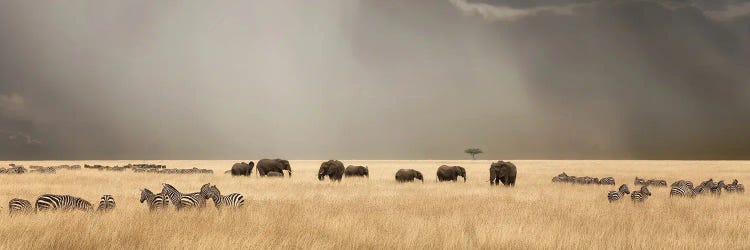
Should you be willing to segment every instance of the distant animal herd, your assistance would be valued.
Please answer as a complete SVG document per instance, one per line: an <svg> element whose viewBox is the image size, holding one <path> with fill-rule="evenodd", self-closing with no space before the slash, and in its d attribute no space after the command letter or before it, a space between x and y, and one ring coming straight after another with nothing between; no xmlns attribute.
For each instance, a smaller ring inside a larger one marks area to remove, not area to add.
<svg viewBox="0 0 750 250"><path fill-rule="evenodd" d="M730 193L745 193L744 185L740 183L735 178L731 184L726 184L724 180L717 182L710 178L696 186L690 180L679 180L671 184L669 193L670 197L678 196L685 197L695 197L701 195L709 194L718 196L724 191ZM636 191L631 192L626 183L621 185L617 190L607 192L607 198L610 203L618 201L630 194L632 202L637 203L646 201L652 194L648 187L667 187L667 181L659 179L644 179L636 176L634 182L634 186L642 186ZM613 177L596 178L587 176L583 177L570 176L564 172L552 178L552 182L564 183L583 184L615 185L615 181Z"/></svg>
<svg viewBox="0 0 750 250"><path fill-rule="evenodd" d="M145 203L150 210L161 210L169 207L170 203L178 210L189 208L204 208L208 200L212 200L216 208L228 207L235 208L243 207L245 203L244 195L237 193L222 195L216 185L204 184L198 192L183 193L171 184L163 183L161 192L155 193L147 188L141 189L140 203ZM107 212L116 208L114 196L108 194L102 195L96 208L89 202L79 197L68 195L45 194L38 197L33 206L30 201L18 198L14 198L9 201L9 211L10 215L48 211L67 211L74 210ZM723 181L715 182L711 178L694 187L692 181L680 180L672 184L670 190L670 197L675 196L693 197L704 194L720 195L723 190L732 193L744 193L744 185L735 180L728 185ZM289 160L279 159L261 159L256 165L253 161L236 163L224 173L234 176L251 176L254 168L260 177L284 177L286 173L290 178L293 172ZM340 160L331 160L321 163L317 176L321 182L327 178L332 181L341 181L343 177L369 177L369 168L365 166L344 165ZM647 180L636 176L634 186L642 186L639 190L631 192L626 184L622 184L618 189L607 192L607 198L610 203L620 200L629 194L633 202L645 202L651 193L648 187L667 186L666 180L651 179ZM129 164L122 167L113 167L97 165L83 165L87 169L119 171L130 169L137 173L213 173L213 171L195 168L191 169L171 169L167 172L165 165L145 164ZM489 185L515 186L517 169L513 163L506 161L497 161L489 165ZM586 176L582 177L570 176L564 172L552 178L552 182L579 184L616 185L615 179L611 177L598 178ZM458 181L459 176L466 182L466 171L464 167L442 165L437 168L435 181ZM398 169L394 175L397 182L413 182L417 179L424 183L424 177L421 172L413 169ZM62 165L50 167L32 166L32 171L43 173L55 173L57 169L81 170L80 165ZM24 167L11 164L9 168L0 168L0 173L20 174L28 172Z"/></svg>

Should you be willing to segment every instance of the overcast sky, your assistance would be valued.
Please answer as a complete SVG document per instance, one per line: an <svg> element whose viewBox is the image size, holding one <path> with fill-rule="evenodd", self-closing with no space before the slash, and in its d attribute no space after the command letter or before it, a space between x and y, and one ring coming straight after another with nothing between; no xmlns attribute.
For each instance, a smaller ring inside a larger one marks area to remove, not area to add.
<svg viewBox="0 0 750 250"><path fill-rule="evenodd" d="M297 159L465 159L464 148L481 147L487 159L750 159L750 1L717 0L579 1L551 0L440 0L158 1L0 1L0 159L252 159L278 157Z"/></svg>

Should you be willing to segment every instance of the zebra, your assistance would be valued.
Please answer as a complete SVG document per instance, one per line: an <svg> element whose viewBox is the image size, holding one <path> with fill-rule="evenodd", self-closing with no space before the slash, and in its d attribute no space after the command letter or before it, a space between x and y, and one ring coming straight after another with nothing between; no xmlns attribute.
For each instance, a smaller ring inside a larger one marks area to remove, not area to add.
<svg viewBox="0 0 750 250"><path fill-rule="evenodd" d="M231 207L238 208L243 207L245 202L244 198L241 194L235 193L230 194L225 196L221 195L219 189L214 185L210 186L204 185L201 189L201 193L205 193L212 199L214 203L217 208L226 207Z"/></svg>
<svg viewBox="0 0 750 250"><path fill-rule="evenodd" d="M731 184L727 184L724 188L728 193L738 192L739 193L744 192L744 186L743 184L739 184L737 180L735 178L734 180Z"/></svg>
<svg viewBox="0 0 750 250"><path fill-rule="evenodd" d="M612 177L605 177L601 179L600 178L599 183L601 185L615 185L615 179Z"/></svg>
<svg viewBox="0 0 750 250"><path fill-rule="evenodd" d="M97 211L107 212L112 210L115 209L116 205L114 198L112 195L103 195L100 200L98 207L97 206Z"/></svg>
<svg viewBox="0 0 750 250"><path fill-rule="evenodd" d="M644 202L651 194L651 193L648 189L648 185L643 185L639 191L633 191L631 194L631 198L634 203L639 202Z"/></svg>
<svg viewBox="0 0 750 250"><path fill-rule="evenodd" d="M38 197L36 201L36 211L57 210L73 210L92 211L93 207L91 203L81 198L73 196L67 195L44 194Z"/></svg>
<svg viewBox="0 0 750 250"><path fill-rule="evenodd" d="M142 204L145 200L146 201L149 208L151 210L167 208L169 204L169 198L165 195L163 193L155 194L151 191L145 188L141 190L141 196L140 201Z"/></svg>
<svg viewBox="0 0 750 250"><path fill-rule="evenodd" d="M178 191L176 188L169 184L163 183L163 188L162 193L166 195L171 201L178 210L183 208L198 207L205 207L206 201L203 195L196 193L184 194Z"/></svg>
<svg viewBox="0 0 750 250"><path fill-rule="evenodd" d="M610 191L608 194L608 200L610 203L621 199L622 198L627 194L630 194L630 192L626 184L622 184L619 188L618 191Z"/></svg>
<svg viewBox="0 0 750 250"><path fill-rule="evenodd" d="M567 179L568 175L564 172L562 172L562 173L554 177L553 176L552 182L567 182Z"/></svg>
<svg viewBox="0 0 750 250"><path fill-rule="evenodd" d="M634 185L638 186L639 185L646 185L647 183L648 182L644 179L642 179L636 176L635 178Z"/></svg>
<svg viewBox="0 0 750 250"><path fill-rule="evenodd" d="M681 184L683 185L676 185L672 184L672 186L670 190L670 197L675 196L679 196L694 197L696 193L694 191L692 187L692 183L685 183L685 182Z"/></svg>
<svg viewBox="0 0 750 250"><path fill-rule="evenodd" d="M15 198L9 201L9 213L10 215L17 214L22 213L20 214L25 214L33 212L33 207L29 201L27 200Z"/></svg>

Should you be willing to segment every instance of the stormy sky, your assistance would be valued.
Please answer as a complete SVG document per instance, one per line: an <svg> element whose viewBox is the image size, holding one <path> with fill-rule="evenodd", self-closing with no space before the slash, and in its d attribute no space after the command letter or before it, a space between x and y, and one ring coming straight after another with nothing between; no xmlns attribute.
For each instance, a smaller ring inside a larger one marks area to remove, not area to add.
<svg viewBox="0 0 750 250"><path fill-rule="evenodd" d="M464 148L482 147L486 159L750 159L750 1L720 0L567 1L563 0L440 0L160 1L0 1L0 159L255 159L272 156L297 159L465 159Z"/></svg>

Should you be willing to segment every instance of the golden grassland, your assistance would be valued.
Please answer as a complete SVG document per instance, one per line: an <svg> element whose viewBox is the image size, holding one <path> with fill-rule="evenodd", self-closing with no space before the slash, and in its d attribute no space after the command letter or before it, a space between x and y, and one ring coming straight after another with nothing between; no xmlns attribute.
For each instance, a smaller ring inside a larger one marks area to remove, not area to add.
<svg viewBox="0 0 750 250"><path fill-rule="evenodd" d="M414 248L445 249L483 248L504 249L653 249L699 248L750 249L750 199L747 194L726 194L688 199L669 198L668 188L651 188L653 195L643 204L634 204L629 200L609 205L606 192L617 188L612 186L553 184L551 178L563 171L576 176L614 176L618 182L632 185L634 177L663 178L670 183L678 179L701 181L709 178L728 180L736 179L747 185L750 178L750 162L734 161L515 161L519 173L516 188L492 187L487 182L489 161L473 161L344 161L345 165L369 165L371 178L345 178L341 183L321 182L315 178L320 161L292 161L293 178L275 179L252 177L232 177L222 173L235 161L81 161L14 162L26 166L35 165L84 164L123 165L130 163L157 163L180 168L210 168L217 172L212 175L167 175L126 172L106 172L85 169L77 171L60 170L54 175L30 174L0 176L0 199L4 204L0 213L0 247L4 249L123 249L190 248L238 249L242 248L273 249L325 248L330 249L410 249ZM145 187L159 193L163 182L170 183L185 192L196 192L202 184L209 182L218 186L224 194L235 192L244 194L247 201L245 209L217 211L211 204L204 210L149 212L145 205L138 202L140 189ZM44 193L72 194L96 203L102 194L113 194L119 207L109 214L76 212L36 214L11 217L7 215L7 201L16 197L31 200ZM462 165L468 169L468 182L436 183L435 170L441 164ZM396 184L393 175L398 168L412 168L422 171L426 178L424 183ZM0 162L4 166L11 162Z"/></svg>

